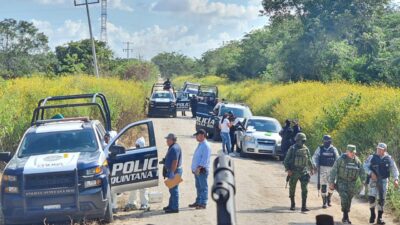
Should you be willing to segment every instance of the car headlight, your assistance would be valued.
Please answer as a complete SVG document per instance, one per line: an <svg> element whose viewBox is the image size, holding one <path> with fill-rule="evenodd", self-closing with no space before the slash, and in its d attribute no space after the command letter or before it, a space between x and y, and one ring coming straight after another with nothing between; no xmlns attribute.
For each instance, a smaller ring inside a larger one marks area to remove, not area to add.
<svg viewBox="0 0 400 225"><path fill-rule="evenodd" d="M247 142L254 143L255 142L255 138L252 136L245 136L245 141Z"/></svg>
<svg viewBox="0 0 400 225"><path fill-rule="evenodd" d="M94 175L101 174L103 171L102 167L98 166L99 167L95 167L90 169L85 170L84 175L89 176Z"/></svg>
<svg viewBox="0 0 400 225"><path fill-rule="evenodd" d="M85 188L89 188L94 187L101 186L102 182L101 179L98 179L94 180L89 180L84 182L84 186Z"/></svg>
<svg viewBox="0 0 400 225"><path fill-rule="evenodd" d="M16 182L17 180L17 176L5 175L3 175L2 180L3 178L3 182Z"/></svg>
<svg viewBox="0 0 400 225"><path fill-rule="evenodd" d="M6 193L15 194L19 193L19 188L14 186L9 186L4 188L5 192Z"/></svg>

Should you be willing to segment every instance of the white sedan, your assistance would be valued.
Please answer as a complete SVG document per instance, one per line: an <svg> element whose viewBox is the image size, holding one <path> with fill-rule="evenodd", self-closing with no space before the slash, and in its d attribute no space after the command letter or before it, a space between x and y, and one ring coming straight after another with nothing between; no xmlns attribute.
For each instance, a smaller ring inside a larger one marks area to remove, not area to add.
<svg viewBox="0 0 400 225"><path fill-rule="evenodd" d="M279 132L282 128L278 120L268 117L264 117L254 116L245 121L244 122L243 127L246 129L240 129L240 127L236 133L237 137L236 139L238 148L240 151L241 158L251 154L258 155L268 155L277 157L281 160L283 160L283 154L281 151L281 142L282 138L279 134Z"/></svg>

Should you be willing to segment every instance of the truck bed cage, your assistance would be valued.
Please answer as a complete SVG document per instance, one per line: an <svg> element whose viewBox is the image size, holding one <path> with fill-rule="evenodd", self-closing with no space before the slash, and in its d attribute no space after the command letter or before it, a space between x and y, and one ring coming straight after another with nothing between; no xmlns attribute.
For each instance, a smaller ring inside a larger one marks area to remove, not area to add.
<svg viewBox="0 0 400 225"><path fill-rule="evenodd" d="M105 124L105 128L107 131L111 131L111 115L107 100L105 96L101 93L95 93L93 94L84 94L64 96L59 96L49 97L39 100L37 109L35 108L32 118L31 123L32 127L34 125L43 124L45 120L44 115L45 111L49 109L56 109L82 107L94 106L98 108L101 114L103 120ZM49 102L56 101L77 100L78 99L91 99L91 102L75 103L70 103L54 105L45 105ZM100 98L101 104L95 101ZM56 119L51 121L57 121Z"/></svg>

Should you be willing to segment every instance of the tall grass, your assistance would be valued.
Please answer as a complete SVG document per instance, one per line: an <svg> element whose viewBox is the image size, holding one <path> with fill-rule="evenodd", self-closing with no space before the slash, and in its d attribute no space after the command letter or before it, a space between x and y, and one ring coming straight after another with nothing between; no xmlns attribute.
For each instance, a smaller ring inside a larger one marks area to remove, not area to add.
<svg viewBox="0 0 400 225"><path fill-rule="evenodd" d="M39 99L49 96L103 92L106 95L111 109L111 113L113 128L119 129L131 122L144 117L144 110L145 98L147 94L148 85L139 82L125 81L113 78L103 78L97 79L90 76L80 75L82 76L69 76L51 79L43 77L21 78L10 80L0 80L0 150L14 151L25 130L29 127L33 111L36 106Z"/></svg>
<svg viewBox="0 0 400 225"><path fill-rule="evenodd" d="M308 139L307 144L312 151L318 147L324 134L331 134L335 145L343 151L347 144L355 144L358 149L358 153L363 160L369 154L373 153L378 142L384 142L388 144L388 151L399 163L400 157L400 89L381 85L373 86L368 86L343 82L322 83L318 82L304 82L274 85L258 80L249 80L238 83L233 83L225 79L212 76L198 79L193 76L177 77L174 81L181 83L187 80L208 84L212 84L215 80L220 90L220 97L233 101L243 102L249 105L255 115L275 117L282 123L286 118L298 119ZM390 197L392 206L400 214L400 195L398 191L392 191Z"/></svg>

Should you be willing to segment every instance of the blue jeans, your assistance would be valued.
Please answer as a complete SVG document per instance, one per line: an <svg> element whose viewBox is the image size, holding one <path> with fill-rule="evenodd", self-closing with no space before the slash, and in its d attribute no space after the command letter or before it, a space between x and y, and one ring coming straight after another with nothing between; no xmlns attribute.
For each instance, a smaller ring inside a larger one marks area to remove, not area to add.
<svg viewBox="0 0 400 225"><path fill-rule="evenodd" d="M200 173L199 175L195 175L195 184L197 192L197 194L196 203L200 205L207 205L208 197L208 182L207 180L209 172L207 171L204 173Z"/></svg>
<svg viewBox="0 0 400 225"><path fill-rule="evenodd" d="M222 132L221 131L222 147L224 153L229 153L231 150L231 140L229 132L226 133Z"/></svg>
<svg viewBox="0 0 400 225"><path fill-rule="evenodd" d="M178 185L173 188L169 189L170 195L169 201L168 208L172 210L178 210L179 208L179 185ZM178 174L182 175L183 172L181 168L179 169L177 169L175 173Z"/></svg>

